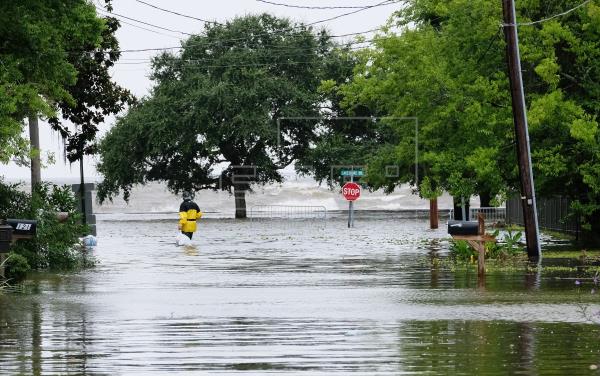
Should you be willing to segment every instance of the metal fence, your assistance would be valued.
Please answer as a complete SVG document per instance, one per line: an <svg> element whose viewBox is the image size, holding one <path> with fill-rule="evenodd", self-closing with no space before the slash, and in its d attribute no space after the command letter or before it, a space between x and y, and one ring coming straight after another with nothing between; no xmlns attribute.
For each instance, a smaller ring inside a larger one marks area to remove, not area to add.
<svg viewBox="0 0 600 376"><path fill-rule="evenodd" d="M469 208L469 219L473 221L477 219L478 214L480 213L484 214L485 218L486 224L490 225L498 223L506 223L506 215L507 211L505 207L482 207L480 208ZM453 209L450 209L450 219L454 218L454 214Z"/></svg>
<svg viewBox="0 0 600 376"><path fill-rule="evenodd" d="M537 198L537 210L539 227L543 229L571 233L578 233L580 229L578 224L579 222L578 218L573 212L571 208L571 200L563 197L553 197L549 198ZM524 225L523 217L523 213L520 196L516 195L508 200L506 205L507 209L507 223Z"/></svg>
<svg viewBox="0 0 600 376"><path fill-rule="evenodd" d="M257 206L252 206L249 212L249 219L300 219L323 220L327 219L327 209L323 206L299 206L277 205L255 205Z"/></svg>

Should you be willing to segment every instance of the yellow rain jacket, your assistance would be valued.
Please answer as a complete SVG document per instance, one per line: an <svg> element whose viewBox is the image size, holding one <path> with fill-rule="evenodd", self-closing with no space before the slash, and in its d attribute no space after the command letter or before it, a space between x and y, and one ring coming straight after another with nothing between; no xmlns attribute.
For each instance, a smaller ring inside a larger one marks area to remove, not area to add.
<svg viewBox="0 0 600 376"><path fill-rule="evenodd" d="M202 217L202 213L196 203L190 200L186 200L180 205L179 214L180 219L179 224L182 232L196 232L196 220Z"/></svg>

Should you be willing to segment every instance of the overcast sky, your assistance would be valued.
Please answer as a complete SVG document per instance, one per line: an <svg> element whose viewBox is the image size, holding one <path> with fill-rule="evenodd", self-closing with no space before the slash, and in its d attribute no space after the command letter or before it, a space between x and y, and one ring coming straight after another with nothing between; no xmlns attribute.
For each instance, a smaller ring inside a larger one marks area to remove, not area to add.
<svg viewBox="0 0 600 376"><path fill-rule="evenodd" d="M113 13L131 18L120 18L122 22L117 34L121 50L170 47L180 45L180 40L187 37L184 33L197 33L203 29L203 22L162 11L141 2L182 14L213 21L223 21L241 15L267 12L279 16L288 17L305 23L309 23L334 17L358 9L308 9L278 6L254 0L223 0L219 1L171 0L113 0L114 6ZM148 78L149 68L148 59L158 52L135 52L123 53L120 62L112 71L114 80L140 97L146 95L153 84ZM364 31L380 27L400 5L396 3L366 9L357 13L314 25L324 27L337 35ZM79 177L79 165L70 166L63 162L62 143L58 135L51 132L45 123L40 123L40 140L43 153L50 152L56 154L56 163L42 170L42 180L74 179ZM380 4L384 0L269 0L270 2L301 6L311 6L322 7L335 6L354 7ZM0 175L10 180L17 179L29 180L29 169L11 165L0 165ZM91 158L85 162L86 176L96 177L95 161ZM115 119L110 118L102 128L102 133L110 128ZM153 24L165 29L159 29L146 24ZM105 2L97 0L97 5ZM130 19L148 23L143 24Z"/></svg>

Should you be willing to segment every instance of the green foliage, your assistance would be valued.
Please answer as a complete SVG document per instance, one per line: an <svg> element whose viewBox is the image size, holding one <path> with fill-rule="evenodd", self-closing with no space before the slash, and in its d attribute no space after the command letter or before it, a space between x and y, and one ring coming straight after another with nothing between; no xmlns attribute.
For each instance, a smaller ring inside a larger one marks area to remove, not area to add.
<svg viewBox="0 0 600 376"><path fill-rule="evenodd" d="M91 262L83 249L77 246L79 237L85 233L85 226L79 224L80 216L77 210L76 199L68 186L62 187L47 183L36 186L33 197L19 189L19 185L7 185L0 182L0 193L2 193L0 203L0 218L20 218L37 220L37 233L35 239L25 240L19 240L12 248L12 253L24 258L29 266L34 269L70 270L80 267L90 266ZM67 212L69 215L67 221L59 222L56 216L56 212ZM19 269L25 265L18 261ZM19 261L19 257L14 257Z"/></svg>
<svg viewBox="0 0 600 376"><path fill-rule="evenodd" d="M23 280L26 276L27 272L31 270L31 268L26 257L23 256L14 252L10 252L6 260L5 265L5 277L11 282L18 282Z"/></svg>
<svg viewBox="0 0 600 376"><path fill-rule="evenodd" d="M120 57L119 44L115 34L121 24L115 17L106 17L102 19L104 25L101 35L101 39L99 45L87 44L83 50L68 55L68 61L74 66L78 73L76 82L66 88L75 101L63 101L58 104L62 118L77 126L76 132L69 131L69 124L61 123L58 117L49 118L49 122L54 129L59 131L62 137L67 140L66 149L68 159L72 162L79 159L84 154L94 154L96 150L95 138L98 131L98 125L103 123L107 115L116 114L122 111L126 105L135 103L131 93L118 85L113 81L109 70ZM111 9L110 0L106 0L108 9Z"/></svg>
<svg viewBox="0 0 600 376"><path fill-rule="evenodd" d="M254 183L281 182L280 170L302 155L316 137L314 128L318 121L281 121L279 130L276 119L283 117L319 115L321 99L319 85L327 69L323 60L335 46L324 32L316 34L308 27L268 15L238 17L224 25L208 24L202 34L192 36L184 42L181 54L164 53L154 59L152 77L156 84L151 94L122 117L101 142L99 170L104 176L104 182L99 185L98 196L101 201L122 193L127 200L131 186L152 181L166 181L170 190L177 192L185 190L220 189L244 192ZM214 172L215 166L224 166L223 171Z"/></svg>
<svg viewBox="0 0 600 376"><path fill-rule="evenodd" d="M457 240L451 242L450 249L450 257L457 261L465 262L466 261L471 261L477 258L477 254L473 248L464 240Z"/></svg>
<svg viewBox="0 0 600 376"><path fill-rule="evenodd" d="M366 181L374 188L384 188L389 191L399 184L416 184L415 161L417 156L419 174L422 179L417 188L421 196L430 197L444 189L457 197L466 197L484 192L492 198L505 190L507 174L511 178L512 171L505 173L501 167L514 163L514 153L506 153L506 146L510 146L512 129L508 85L503 69L502 41L497 39L500 4L481 0L469 2L459 1L446 2L413 0L389 22L400 26L401 32L387 31L376 40L374 49L357 53L360 63L356 66L352 80L339 88L344 97L343 103L349 111L366 107L385 116L416 116L419 120L419 153L415 155L415 129L405 122L395 124L398 139L393 148L386 144L375 148L368 159L369 171ZM383 176L384 166L398 166L399 176ZM497 46L489 51L490 41Z"/></svg>
<svg viewBox="0 0 600 376"><path fill-rule="evenodd" d="M486 243L486 258L498 260L505 260L523 253L523 248L520 244L522 237L522 231L515 231L508 229L500 242L494 243ZM492 235L498 238L500 231L496 230Z"/></svg>
<svg viewBox="0 0 600 376"><path fill-rule="evenodd" d="M0 98L0 162L7 163L14 155L22 157L27 155L28 151L25 141L21 136L22 120L31 114L49 117L56 115L55 103L59 102L74 103L74 98L65 87L75 84L78 72L70 60L72 54L91 50L99 45L105 24L96 14L93 4L85 0L21 0L19 1L3 1L0 6Z"/></svg>
<svg viewBox="0 0 600 376"><path fill-rule="evenodd" d="M522 238L522 231L515 231L507 230L506 234L505 234L503 239L505 248L509 254L515 254L524 250L520 245Z"/></svg>
<svg viewBox="0 0 600 376"><path fill-rule="evenodd" d="M350 81L336 86L346 110L350 112L368 109L379 116L415 116L419 118L419 175L422 181L417 189L422 196L430 196L431 187L439 188L458 198L479 194L494 199L519 188L510 93L506 70L505 44L499 25L502 19L501 2L481 0L468 1L410 0L390 19L389 27L376 40L373 48L356 52L358 62ZM594 0L567 15L545 22L519 28L524 83L528 108L533 168L538 196L564 195L575 200L579 212L596 234L600 232L600 137L597 120L600 114L600 5ZM372 187L391 191L399 184L414 184L414 134L408 129L398 129L399 141L392 146L386 143L377 144L365 162L370 167L366 181ZM579 4L572 1L518 1L518 18L520 22L544 19ZM386 177L376 171L395 164L403 173L395 177Z"/></svg>
<svg viewBox="0 0 600 376"><path fill-rule="evenodd" d="M500 242L489 242L485 244L486 254L486 259L504 261L515 257L523 253L523 248L520 244L522 237L522 231L516 230L508 229L504 234ZM476 260L478 256L477 252L464 240L453 240L450 244L450 256L454 261L465 262ZM492 235L497 238L501 235L499 230L495 230Z"/></svg>

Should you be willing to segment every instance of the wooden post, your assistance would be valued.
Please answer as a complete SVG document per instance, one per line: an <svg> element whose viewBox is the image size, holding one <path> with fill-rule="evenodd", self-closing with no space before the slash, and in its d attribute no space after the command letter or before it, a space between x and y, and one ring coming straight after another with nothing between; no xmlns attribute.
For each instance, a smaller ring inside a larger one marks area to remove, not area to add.
<svg viewBox="0 0 600 376"><path fill-rule="evenodd" d="M480 213L478 215L478 235L452 235L452 238L456 240L465 240L478 254L478 287L483 288L485 287L485 246L486 242L495 242L496 240L494 236L485 234L485 218L484 214Z"/></svg>
<svg viewBox="0 0 600 376"><path fill-rule="evenodd" d="M514 0L502 0L504 21L503 25L507 47L507 56L509 72L509 76L516 140L521 190L521 197L528 255L530 259L538 259L540 255L539 233L534 184L531 162L530 148L524 89L523 87L515 7Z"/></svg>
<svg viewBox="0 0 600 376"><path fill-rule="evenodd" d="M430 199L430 210L429 214L430 222L430 229L437 229L439 225L439 221L438 208L437 198L432 198L434 199Z"/></svg>
<svg viewBox="0 0 600 376"><path fill-rule="evenodd" d="M7 258L5 253L0 253L0 278L4 279L5 277L5 272L4 263L6 259Z"/></svg>
<svg viewBox="0 0 600 376"><path fill-rule="evenodd" d="M31 166L30 165L31 175L31 189L33 195L35 188L35 186L41 183L41 163L40 150L39 131L38 118L36 114L30 114L28 118L29 122L30 142L31 153L32 153L30 160Z"/></svg>
<svg viewBox="0 0 600 376"><path fill-rule="evenodd" d="M481 236L485 234L485 215L482 213L478 213L478 235L480 235Z"/></svg>

